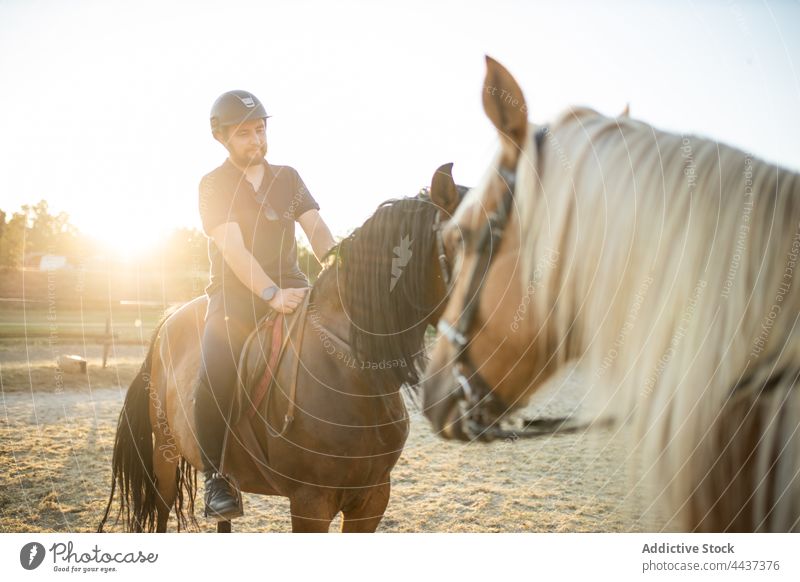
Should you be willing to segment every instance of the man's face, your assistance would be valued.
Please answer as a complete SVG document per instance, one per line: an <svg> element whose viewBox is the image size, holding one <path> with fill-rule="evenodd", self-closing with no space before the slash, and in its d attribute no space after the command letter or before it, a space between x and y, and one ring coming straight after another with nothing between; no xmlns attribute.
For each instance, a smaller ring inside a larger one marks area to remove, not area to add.
<svg viewBox="0 0 800 582"><path fill-rule="evenodd" d="M239 167L247 167L260 164L267 154L266 127L266 119L258 119L244 122L237 126L229 126L222 129L217 138L226 148L229 152L231 160Z"/></svg>

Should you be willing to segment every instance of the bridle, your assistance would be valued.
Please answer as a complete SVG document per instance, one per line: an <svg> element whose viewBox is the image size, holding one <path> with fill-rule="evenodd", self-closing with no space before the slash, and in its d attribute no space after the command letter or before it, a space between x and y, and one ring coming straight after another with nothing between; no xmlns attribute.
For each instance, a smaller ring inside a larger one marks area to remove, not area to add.
<svg viewBox="0 0 800 582"><path fill-rule="evenodd" d="M436 250L440 274L446 290L449 291L451 286L452 277L447 260L447 256L442 234L442 209L437 209L433 226L435 234L435 240Z"/></svg>
<svg viewBox="0 0 800 582"><path fill-rule="evenodd" d="M444 225L443 218L443 209L439 208L437 210L432 228L435 234L435 246L441 278L443 282L446 292L449 293L452 282L452 274L447 261L447 256L442 233ZM469 189L463 186L456 186L459 198L459 204L464 195Z"/></svg>
<svg viewBox="0 0 800 582"><path fill-rule="evenodd" d="M485 438L494 432L488 430L493 424L492 419L497 418L501 405L489 386L470 361L467 349L470 339L469 335L475 319L487 273L505 232L514 200L517 177L514 171L501 167L497 170L505 184L501 200L496 209L490 215L478 235L475 250L477 257L470 270L464 304L457 320L452 324L440 318L436 328L447 340L455 351L455 355L451 370L456 383L456 390L460 391L459 397L461 428L469 438ZM446 257L442 257L444 246L440 236L436 238L442 244L439 260L448 290L453 283L451 274L447 269Z"/></svg>
<svg viewBox="0 0 800 582"><path fill-rule="evenodd" d="M493 393L490 387L470 361L467 349L470 339L470 334L480 302L480 298L489 268L503 237L513 207L517 181L517 173L501 166L497 170L505 185L502 197L496 209L490 215L478 235L475 250L477 257L468 275L464 306L457 320L452 324L440 318L436 328L456 352L451 370L456 383L460 409L460 427L466 436L471 439L490 440L497 438L518 438L573 431L583 427L569 426L566 418L527 421L522 430L507 430L500 427L497 420L507 408ZM453 282L446 258L444 244L440 231L437 214L437 250L441 272L449 293ZM541 144L549 129L545 126L536 131L534 138L535 146L541 155Z"/></svg>

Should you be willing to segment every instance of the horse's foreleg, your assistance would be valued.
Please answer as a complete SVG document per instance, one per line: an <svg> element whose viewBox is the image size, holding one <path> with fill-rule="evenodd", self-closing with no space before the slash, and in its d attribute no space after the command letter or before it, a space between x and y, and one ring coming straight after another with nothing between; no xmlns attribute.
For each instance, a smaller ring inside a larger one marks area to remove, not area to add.
<svg viewBox="0 0 800 582"><path fill-rule="evenodd" d="M346 507L343 513L343 518L341 530L344 533L372 533L376 530L383 516L390 497L390 484L388 483L371 490L362 497L351 507Z"/></svg>
<svg viewBox="0 0 800 582"><path fill-rule="evenodd" d="M292 521L292 532L297 533L328 533L331 522L339 510L334 501L324 494L314 491L304 491L290 497L290 505Z"/></svg>

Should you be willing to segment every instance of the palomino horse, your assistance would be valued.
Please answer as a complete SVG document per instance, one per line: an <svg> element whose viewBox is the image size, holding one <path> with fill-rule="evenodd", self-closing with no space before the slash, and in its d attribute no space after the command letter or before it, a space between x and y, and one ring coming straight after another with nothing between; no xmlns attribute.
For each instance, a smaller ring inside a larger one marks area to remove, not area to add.
<svg viewBox="0 0 800 582"><path fill-rule="evenodd" d="M609 118L585 108L569 109L549 126L528 123L525 98L511 74L489 58L483 97L484 109L500 135L501 151L480 185L469 194L443 232L444 243L456 254L458 268L423 385L426 413L436 430L448 438L487 440L499 432L498 422L568 362L577 364L594 403L590 419L631 429L647 473L655 474L673 528L701 531L797 531L800 527L800 394L797 387L800 370L800 297L793 279L800 250L800 176L730 147L700 137L669 134L627 117Z"/></svg>
<svg viewBox="0 0 800 582"><path fill-rule="evenodd" d="M270 465L257 469L244 453L225 458L226 470L245 492L289 497L293 532L327 532L332 519L341 511L344 532L373 532L382 518L390 496L390 473L403 449L408 432L408 417L399 388L417 383L424 354L424 336L427 326L436 322L444 306L447 272L441 270L439 226L453 212L466 188L454 185L448 164L435 172L431 188L412 198L387 201L361 226L329 253L329 263L312 288L305 320L298 324L306 333L290 337L300 346L289 344L274 376L272 388L258 409L260 425L256 439ZM177 512L179 529L195 522L196 468L202 467L195 431L192 402L198 376L205 296L187 303L164 320L155 334L146 361L128 391L119 420L113 458L112 486L108 506L98 530L102 531L118 488L120 500L119 516L131 530L164 532L173 506ZM292 423L285 425L293 373L296 377ZM218 531L230 531L230 522L221 522Z"/></svg>

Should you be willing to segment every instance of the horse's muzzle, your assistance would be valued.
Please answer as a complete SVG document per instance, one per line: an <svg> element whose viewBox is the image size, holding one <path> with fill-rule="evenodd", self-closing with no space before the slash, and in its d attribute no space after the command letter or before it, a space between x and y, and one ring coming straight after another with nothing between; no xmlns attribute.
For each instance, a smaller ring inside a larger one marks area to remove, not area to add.
<svg viewBox="0 0 800 582"><path fill-rule="evenodd" d="M421 384L423 396L423 412L430 422L435 433L443 438L450 439L469 440L459 425L459 402L463 401L464 397L461 387L453 381L448 367L426 377Z"/></svg>
<svg viewBox="0 0 800 582"><path fill-rule="evenodd" d="M435 432L444 438L466 441L479 441L488 442L495 439L492 428L502 414L494 410L494 400L490 397L480 397L490 393L488 387L483 385L483 379L477 374L466 376L458 363L439 370L435 375L428 376L422 383L424 412L431 423Z"/></svg>

